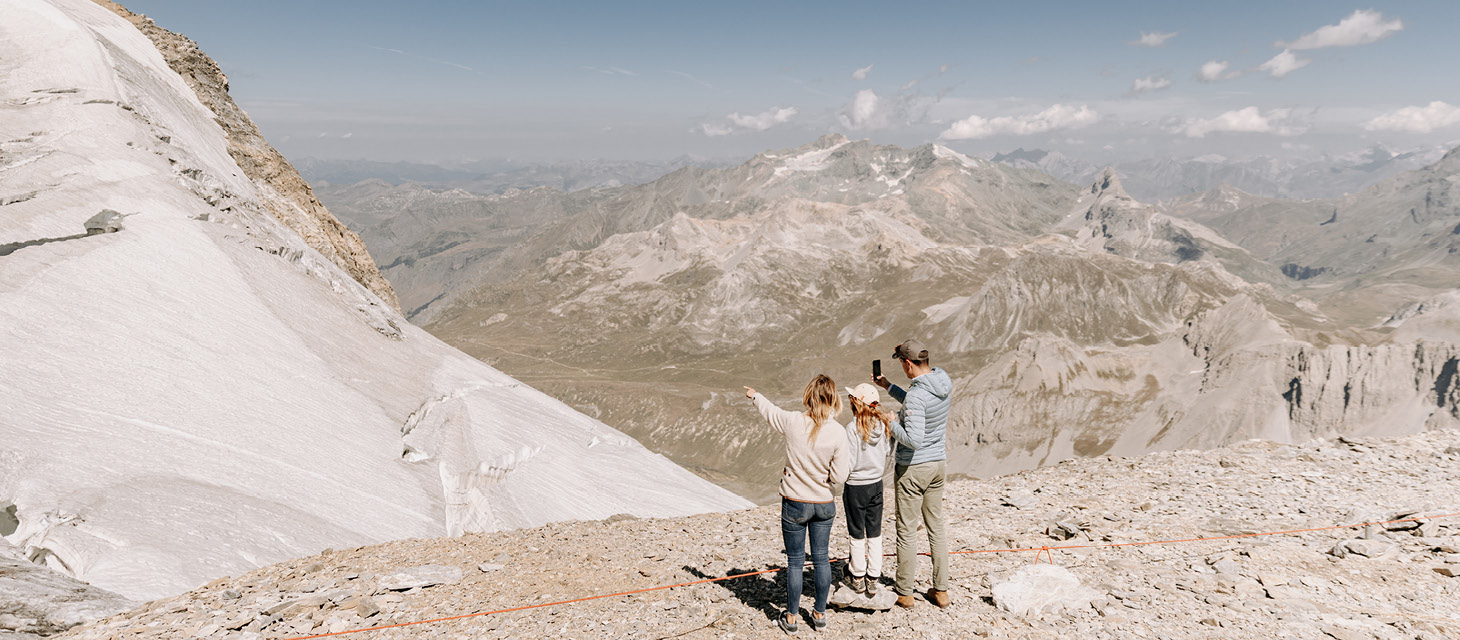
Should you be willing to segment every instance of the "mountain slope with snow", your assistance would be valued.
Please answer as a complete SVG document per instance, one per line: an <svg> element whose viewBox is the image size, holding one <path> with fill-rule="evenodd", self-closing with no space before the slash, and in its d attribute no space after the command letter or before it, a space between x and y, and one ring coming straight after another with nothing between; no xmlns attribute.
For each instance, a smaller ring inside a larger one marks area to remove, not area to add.
<svg viewBox="0 0 1460 640"><path fill-rule="evenodd" d="M277 218L262 187L241 168L217 119L136 26L86 0L0 0L0 56L9 61L0 86L0 407L0 501L14 505L17 526L6 538L38 562L129 598L147 599L188 589L210 579L323 549L403 538L495 530L624 513L664 516L737 508L747 504L616 431L463 354L416 328ZM87 235L82 224L102 210L113 210L116 232Z"/></svg>

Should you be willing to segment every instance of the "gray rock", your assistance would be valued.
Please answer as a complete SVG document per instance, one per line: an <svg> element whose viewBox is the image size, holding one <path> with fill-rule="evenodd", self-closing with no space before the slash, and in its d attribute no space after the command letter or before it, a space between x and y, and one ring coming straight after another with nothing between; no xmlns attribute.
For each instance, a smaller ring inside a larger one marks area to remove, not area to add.
<svg viewBox="0 0 1460 640"><path fill-rule="evenodd" d="M1460 576L1460 565L1455 565L1447 565L1436 567L1432 570L1441 575L1447 577L1455 577Z"/></svg>
<svg viewBox="0 0 1460 640"><path fill-rule="evenodd" d="M1015 492L1005 497L1002 504L1006 506L1011 506L1021 510L1032 508L1039 505L1040 501L1031 492Z"/></svg>
<svg viewBox="0 0 1460 640"><path fill-rule="evenodd" d="M506 565L491 563L483 563L478 565L478 570L484 573L491 572L503 569Z"/></svg>
<svg viewBox="0 0 1460 640"><path fill-rule="evenodd" d="M25 554L0 537L0 610L10 617L0 623L0 628L21 629L46 629L53 633L133 608L136 604L118 595L94 587L27 559Z"/></svg>
<svg viewBox="0 0 1460 640"><path fill-rule="evenodd" d="M1370 558L1377 558L1387 554L1397 552L1398 548L1393 542L1381 539L1365 539L1361 538L1341 542L1328 552L1337 557L1343 558L1354 555Z"/></svg>
<svg viewBox="0 0 1460 640"><path fill-rule="evenodd" d="M869 597L854 591L847 584L841 584L830 596L828 602L832 606L840 608L851 608L873 610L890 610L895 602L896 596L894 591L884 586L873 596Z"/></svg>
<svg viewBox="0 0 1460 640"><path fill-rule="evenodd" d="M124 216L119 212L109 209L105 209L90 218L84 223L85 229L88 235L117 232L123 229L123 220Z"/></svg>
<svg viewBox="0 0 1460 640"><path fill-rule="evenodd" d="M1092 589L1082 585L1078 577L1063 567L1047 564L1023 566L1005 579L995 582L992 588L994 602L1000 609L1019 615L1066 610L1073 611L1089 606L1103 595Z"/></svg>
<svg viewBox="0 0 1460 640"><path fill-rule="evenodd" d="M1217 573L1225 575L1237 575L1241 573L1241 567L1239 563L1229 558L1224 558L1213 564L1212 567Z"/></svg>
<svg viewBox="0 0 1460 640"><path fill-rule="evenodd" d="M1046 527L1046 534L1058 540L1068 540L1078 536L1084 531L1081 527L1074 523L1063 521L1059 521L1051 524Z"/></svg>
<svg viewBox="0 0 1460 640"><path fill-rule="evenodd" d="M379 589L390 591L404 591L416 588L423 588L438 585L448 585L457 583L463 578L463 572L459 568L436 565L423 565L412 567L380 578Z"/></svg>

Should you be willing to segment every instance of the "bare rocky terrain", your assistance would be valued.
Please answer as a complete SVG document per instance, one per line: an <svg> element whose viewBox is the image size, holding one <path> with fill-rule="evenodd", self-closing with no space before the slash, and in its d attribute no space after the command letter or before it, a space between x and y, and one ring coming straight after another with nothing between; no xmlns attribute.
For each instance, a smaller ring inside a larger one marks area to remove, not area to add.
<svg viewBox="0 0 1460 640"><path fill-rule="evenodd" d="M1452 290L1460 281L1457 153L1336 201L1293 201L1253 196L1229 188L1155 205L1132 198L1114 170L1079 188L1031 171L967 157L936 145L905 149L828 136L802 147L766 152L735 168L681 170L642 186L568 193L544 188L492 196L369 184L346 208L422 327L471 354L632 435L697 473L754 501L772 501L781 452L752 436L759 426L736 413L734 390L752 384L783 404L794 405L806 379L820 372L854 383L898 341L916 335L930 345L961 391L952 415L950 472L984 477L1083 456L1216 446L1256 437L1291 443L1343 434L1392 436L1459 425L1460 319Z"/></svg>
<svg viewBox="0 0 1460 640"><path fill-rule="evenodd" d="M943 611L920 599L912 611L831 611L829 634L834 637L1163 638L1444 639L1460 635L1460 518L1435 518L1460 511L1460 432L1444 430L1396 439L1338 439L1293 445L1254 440L1219 449L1076 460L993 479L951 482L945 496L952 549L971 552L952 558L952 607ZM535 605L774 569L782 563L777 507L672 519L616 518L454 538L410 540L332 551L263 568L73 629L58 637L80 639L281 639ZM590 638L782 638L773 621L784 598L777 572L717 582L342 636L361 639L567 637ZM1265 536L1251 534L1400 519L1408 522ZM1217 540L1116 547L1103 545L1239 535ZM1054 563L1035 564L1035 548L1085 546L1051 552ZM839 519L832 540L834 556L845 548L845 530ZM919 584L929 579L924 561Z"/></svg>

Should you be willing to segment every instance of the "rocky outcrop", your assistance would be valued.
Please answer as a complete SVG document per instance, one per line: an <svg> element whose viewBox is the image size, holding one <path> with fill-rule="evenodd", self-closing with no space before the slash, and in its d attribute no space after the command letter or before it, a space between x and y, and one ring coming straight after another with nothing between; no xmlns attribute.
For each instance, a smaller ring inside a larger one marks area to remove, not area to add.
<svg viewBox="0 0 1460 640"><path fill-rule="evenodd" d="M9 640L25 640L53 635L83 623L109 616L134 608L138 604L113 593L97 588L36 563L4 539L0 537L0 637Z"/></svg>
<svg viewBox="0 0 1460 640"><path fill-rule="evenodd" d="M228 79L219 66L190 39L162 28L145 16L137 14L110 0L94 1L125 18L152 41L170 67L180 75L204 105L216 115L216 120L228 137L230 155L257 188L265 206L277 219L302 237L304 241L392 307L400 309L391 285L380 272L361 239L331 214L291 164L263 138L257 127L229 95Z"/></svg>
<svg viewBox="0 0 1460 640"><path fill-rule="evenodd" d="M1133 458L1097 457L981 481L949 481L943 499L951 550L963 552L950 558L950 608L941 610L919 597L911 610L876 611L854 606L828 611L829 637L1057 638L1360 638L1439 640L1460 635L1460 520L1459 486L1460 432L1442 431L1399 439L1341 439L1290 445L1255 440L1216 450L1160 453ZM407 540L329 552L272 565L74 629L62 638L81 640L124 638L141 631L157 640L299 637L539 605L543 607L372 632L386 637L447 638L571 637L620 638L706 637L785 638L773 622L785 602L778 505L675 519L617 518L458 538ZM1309 529L1391 520L1403 522L1298 533L1157 544L1133 544ZM423 573L426 563L447 579L398 592L398 575ZM840 522L832 531L832 557L840 557L849 544ZM928 561L919 558L916 588L926 590L931 574ZM835 585L843 584L841 559L833 561ZM769 573L705 582L760 571Z"/></svg>

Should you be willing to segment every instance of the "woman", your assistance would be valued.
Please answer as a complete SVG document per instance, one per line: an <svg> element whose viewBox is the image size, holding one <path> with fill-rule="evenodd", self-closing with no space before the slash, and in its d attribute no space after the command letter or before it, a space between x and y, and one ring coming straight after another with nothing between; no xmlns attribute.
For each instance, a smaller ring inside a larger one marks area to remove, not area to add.
<svg viewBox="0 0 1460 640"><path fill-rule="evenodd" d="M881 527L883 512L883 478L891 440L890 417L879 409L880 396L875 385L864 383L853 389L847 389L854 419L846 425L851 467L843 498L850 543L850 569L852 590L870 597L876 594L882 570L882 550Z"/></svg>
<svg viewBox="0 0 1460 640"><path fill-rule="evenodd" d="M782 504L781 522L787 560L787 612L777 621L780 628L788 633L796 632L806 553L806 537L809 529L815 588L815 607L811 620L813 627L819 630L826 627L825 613L831 582L828 546L835 510L833 488L846 480L850 467L845 433L833 419L842 407L834 382L825 375L817 375L806 387L803 394L804 413L781 410L751 387L745 387L745 393L770 425L784 435L786 460L780 485Z"/></svg>

